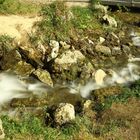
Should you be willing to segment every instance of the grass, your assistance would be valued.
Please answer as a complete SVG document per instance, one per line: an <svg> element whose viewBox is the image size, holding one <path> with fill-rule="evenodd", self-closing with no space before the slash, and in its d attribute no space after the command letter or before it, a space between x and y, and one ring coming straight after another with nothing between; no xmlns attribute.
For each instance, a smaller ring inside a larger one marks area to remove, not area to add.
<svg viewBox="0 0 140 140"><path fill-rule="evenodd" d="M31 35L31 42L35 42L39 40L40 40L44 43L48 42L53 39L58 41L62 40L63 41L70 41L70 38L77 38L78 36L83 37L81 36L85 37L88 31L94 30L97 29L102 29L101 23L97 20L96 16L96 12L95 15L90 7L86 7L84 8L80 7L76 7L69 9L67 8L63 2L55 2L51 4L43 6L41 13L43 17L42 21L37 23L37 29L36 33Z"/></svg>
<svg viewBox="0 0 140 140"><path fill-rule="evenodd" d="M24 15L29 14L27 15L32 14L36 14L40 11L41 7L41 6L25 2L21 2L18 0L0 0L0 14L18 14L22 15L20 14Z"/></svg>
<svg viewBox="0 0 140 140"><path fill-rule="evenodd" d="M130 87L124 87L122 93L117 95L114 95L106 97L107 98L103 101L105 102L100 102L96 104L95 109L97 112L100 112L111 107L112 103L117 102L121 102L123 103L128 101L128 99L135 97L133 98L137 98L140 99L140 80L137 81L130 85Z"/></svg>
<svg viewBox="0 0 140 140"><path fill-rule="evenodd" d="M90 128L90 122L88 118L84 117L77 116L75 122L74 122L71 124L67 124L59 128L52 127L48 125L47 127L44 122L41 119L31 115L27 114L21 119L19 120L10 119L8 116L3 116L1 117L3 124L4 129L6 136L7 139L14 139L18 137L22 137L22 135L24 139L25 135L27 137L31 136L31 139L37 138L38 139L54 140L70 140L83 129L88 132Z"/></svg>

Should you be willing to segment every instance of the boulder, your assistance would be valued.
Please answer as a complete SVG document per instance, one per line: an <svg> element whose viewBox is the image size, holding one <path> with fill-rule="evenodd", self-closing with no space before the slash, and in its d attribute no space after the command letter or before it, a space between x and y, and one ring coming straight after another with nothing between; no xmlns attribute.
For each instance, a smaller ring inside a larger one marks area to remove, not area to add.
<svg viewBox="0 0 140 140"><path fill-rule="evenodd" d="M39 68L32 73L42 82L52 87L53 87L53 81L52 80L49 72L45 70Z"/></svg>
<svg viewBox="0 0 140 140"><path fill-rule="evenodd" d="M96 52L98 52L103 53L103 54L108 56L111 55L111 49L108 47L101 45L97 44L95 47Z"/></svg>
<svg viewBox="0 0 140 140"><path fill-rule="evenodd" d="M105 78L107 74L101 69L98 69L95 73L95 78L96 84L101 85L104 83L104 78Z"/></svg>
<svg viewBox="0 0 140 140"><path fill-rule="evenodd" d="M117 27L117 21L112 17L106 14L102 17L103 22L112 27Z"/></svg>
<svg viewBox="0 0 140 140"><path fill-rule="evenodd" d="M60 103L57 109L55 110L54 115L54 119L57 124L60 125L71 122L72 121L75 119L75 113L74 106L72 104L66 103Z"/></svg>
<svg viewBox="0 0 140 140"><path fill-rule="evenodd" d="M69 51L65 51L60 57L55 60L55 64L56 63L60 65L67 64L65 65L69 64L68 65L75 63L76 63L81 60L81 61L85 59L85 57L80 51L76 50L72 51L68 50Z"/></svg>
<svg viewBox="0 0 140 140"><path fill-rule="evenodd" d="M32 46L26 45L24 46L20 46L18 49L18 50L20 53L22 57L26 62L30 63L33 67L37 68L38 67L43 67L44 64L43 64L42 60L44 56L42 55L42 51L41 51L37 48Z"/></svg>
<svg viewBox="0 0 140 140"><path fill-rule="evenodd" d="M13 68L18 62L22 60L21 56L19 52L16 50L14 49L10 51L4 55L1 61L1 66L3 70L8 70Z"/></svg>
<svg viewBox="0 0 140 140"><path fill-rule="evenodd" d="M24 76L28 76L34 71L36 70L33 68L31 64L27 63L24 61L20 61L16 64L15 64L11 70L13 71L18 75Z"/></svg>
<svg viewBox="0 0 140 140"><path fill-rule="evenodd" d="M56 80L56 79L60 81L60 80L64 81L68 81L79 80L81 80L77 82L83 82L89 78L91 78L92 74L94 71L93 65L89 62L89 61L80 51L76 50L67 50L64 52L55 59L51 69L53 71L52 74L53 79Z"/></svg>
<svg viewBox="0 0 140 140"><path fill-rule="evenodd" d="M4 139L5 137L4 128L3 130L2 121L0 118L0 139Z"/></svg>

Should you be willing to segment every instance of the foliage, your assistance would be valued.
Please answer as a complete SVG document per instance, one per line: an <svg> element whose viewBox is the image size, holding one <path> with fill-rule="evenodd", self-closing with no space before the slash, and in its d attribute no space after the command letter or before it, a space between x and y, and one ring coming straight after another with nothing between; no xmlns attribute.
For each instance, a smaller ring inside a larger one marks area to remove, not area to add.
<svg viewBox="0 0 140 140"><path fill-rule="evenodd" d="M38 6L34 4L23 2L18 1L20 0L0 0L0 14L23 14L36 13L40 10L40 6Z"/></svg>

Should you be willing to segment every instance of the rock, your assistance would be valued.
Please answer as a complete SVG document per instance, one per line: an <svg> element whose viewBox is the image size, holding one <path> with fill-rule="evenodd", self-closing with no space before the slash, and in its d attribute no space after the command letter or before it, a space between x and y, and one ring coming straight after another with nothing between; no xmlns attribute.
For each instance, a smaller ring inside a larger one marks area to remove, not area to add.
<svg viewBox="0 0 140 140"><path fill-rule="evenodd" d="M107 14L107 11L108 7L106 6L104 6L99 3L97 4L95 4L94 7L95 10L98 10L104 14Z"/></svg>
<svg viewBox="0 0 140 140"><path fill-rule="evenodd" d="M99 44L102 44L105 40L105 38L101 37L99 37Z"/></svg>
<svg viewBox="0 0 140 140"><path fill-rule="evenodd" d="M10 51L4 55L1 61L1 66L3 70L7 70L12 69L20 60L21 62L21 58L22 60L20 53L16 50L14 49Z"/></svg>
<svg viewBox="0 0 140 140"><path fill-rule="evenodd" d="M58 65L67 64L71 64L76 63L81 60L84 60L85 58L85 57L80 51L76 50L72 51L68 50L69 51L65 51L59 58L56 58L55 63L60 64Z"/></svg>
<svg viewBox="0 0 140 140"><path fill-rule="evenodd" d="M60 46L61 44L62 48L66 49L65 50L70 48L71 46L66 43L67 42L60 41Z"/></svg>
<svg viewBox="0 0 140 140"><path fill-rule="evenodd" d="M136 37L132 37L132 41L134 46L140 47L140 36L134 36Z"/></svg>
<svg viewBox="0 0 140 140"><path fill-rule="evenodd" d="M106 14L107 15L104 15L102 19L103 19L103 23L104 22L110 26L113 27L117 27L117 23L116 20L112 17Z"/></svg>
<svg viewBox="0 0 140 140"><path fill-rule="evenodd" d="M117 47L113 47L115 48L112 48L112 55L120 55L122 53L121 48Z"/></svg>
<svg viewBox="0 0 140 140"><path fill-rule="evenodd" d="M107 56L111 55L111 49L108 47L101 45L100 46L99 44L95 46L95 48L96 52L100 52L104 54L105 55L109 55Z"/></svg>
<svg viewBox="0 0 140 140"><path fill-rule="evenodd" d="M96 118L96 113L93 109L94 107L94 103L95 105L94 101L90 100L86 100L84 104L83 105L83 112L85 116L86 114L86 116L91 118L94 119Z"/></svg>
<svg viewBox="0 0 140 140"><path fill-rule="evenodd" d="M52 49L51 54L51 58L49 59L53 59L57 57L58 55L59 50L60 46L59 47L59 42L58 42L54 40L50 40L49 46L50 45Z"/></svg>
<svg viewBox="0 0 140 140"><path fill-rule="evenodd" d="M0 118L0 139L4 139L5 137L4 128L3 130L2 121Z"/></svg>
<svg viewBox="0 0 140 140"><path fill-rule="evenodd" d="M53 81L52 80L49 72L45 70L38 68L40 69L35 70L33 73L40 81L52 87L53 87Z"/></svg>
<svg viewBox="0 0 140 140"><path fill-rule="evenodd" d="M45 58L45 56L47 49L44 45L43 46L41 42L38 42L37 50L42 54L42 60L46 59Z"/></svg>
<svg viewBox="0 0 140 140"><path fill-rule="evenodd" d="M91 98L92 96L94 100L95 99L98 101L103 102L106 97L108 96L117 95L122 93L122 87L118 86L112 86L110 87L106 87L99 89L94 90L91 94Z"/></svg>
<svg viewBox="0 0 140 140"><path fill-rule="evenodd" d="M34 67L36 68L39 67L43 67L44 63L43 65L42 58L43 60L42 52L40 51L36 48L32 46L26 45L24 46L19 46L19 48L18 48L21 55L24 60L29 63Z"/></svg>
<svg viewBox="0 0 140 140"><path fill-rule="evenodd" d="M95 73L95 78L96 84L101 85L104 83L104 78L105 78L107 74L101 69L98 69Z"/></svg>
<svg viewBox="0 0 140 140"><path fill-rule="evenodd" d="M129 54L131 51L129 47L130 46L124 45L122 45L122 49L124 53Z"/></svg>
<svg viewBox="0 0 140 140"><path fill-rule="evenodd" d="M13 71L18 75L24 76L28 76L34 71L36 70L33 68L31 64L27 63L24 61L20 61L16 64L15 64L11 70Z"/></svg>
<svg viewBox="0 0 140 140"><path fill-rule="evenodd" d="M30 98L13 98L10 103L10 105L12 108L23 107L23 106L26 107L42 107L46 105L48 105L48 99L44 97L45 98L32 97L28 97Z"/></svg>
<svg viewBox="0 0 140 140"><path fill-rule="evenodd" d="M60 103L54 114L54 119L57 124L60 125L71 122L72 121L75 119L75 113L74 106L72 104L66 103Z"/></svg>

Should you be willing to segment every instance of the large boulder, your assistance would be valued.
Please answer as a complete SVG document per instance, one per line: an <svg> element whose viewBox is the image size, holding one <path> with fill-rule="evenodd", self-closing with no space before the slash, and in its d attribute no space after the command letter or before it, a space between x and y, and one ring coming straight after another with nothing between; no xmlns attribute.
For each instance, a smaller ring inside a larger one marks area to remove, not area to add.
<svg viewBox="0 0 140 140"><path fill-rule="evenodd" d="M0 118L0 139L4 139L5 137L4 128L3 130L2 121Z"/></svg>
<svg viewBox="0 0 140 140"><path fill-rule="evenodd" d="M29 76L34 70L35 72L35 70L31 64L27 63L24 61L19 61L18 63L13 66L14 67L10 69L13 71L18 75L25 76Z"/></svg>
<svg viewBox="0 0 140 140"><path fill-rule="evenodd" d="M52 74L54 79L56 80L58 77L58 80L66 81L65 80L69 81L78 80L80 79L81 81L86 79L91 78L92 74L94 71L94 69L92 65L89 61L80 51L76 50L67 50L64 52L56 58L53 64L51 69L49 70L52 70L54 74Z"/></svg>
<svg viewBox="0 0 140 140"><path fill-rule="evenodd" d="M65 64L67 68L67 65L72 65L70 64L76 63L81 60L81 61L85 59L85 57L80 51L76 50L72 51L68 50L69 51L65 51L60 57L55 60L55 64L56 63L60 65L61 65Z"/></svg>
<svg viewBox="0 0 140 140"><path fill-rule="evenodd" d="M72 104L66 103L60 103L54 114L54 119L57 124L60 125L71 122L72 121L75 119L75 113L74 106Z"/></svg>
<svg viewBox="0 0 140 140"><path fill-rule="evenodd" d="M53 87L53 81L52 80L49 72L45 70L39 68L32 73L42 82L52 87Z"/></svg>

